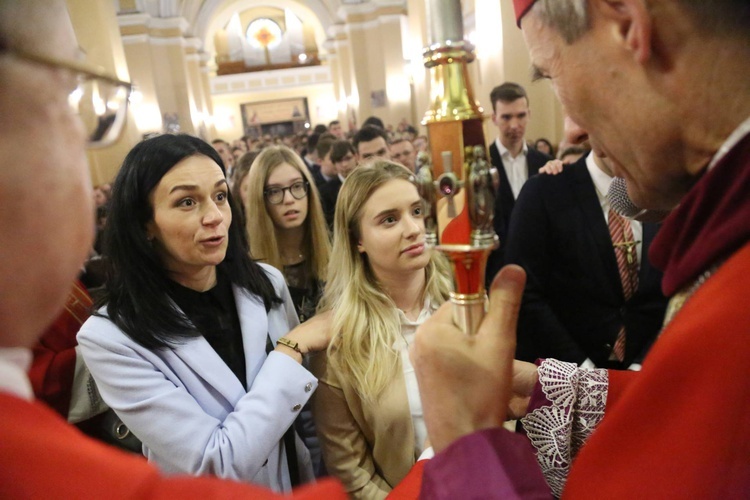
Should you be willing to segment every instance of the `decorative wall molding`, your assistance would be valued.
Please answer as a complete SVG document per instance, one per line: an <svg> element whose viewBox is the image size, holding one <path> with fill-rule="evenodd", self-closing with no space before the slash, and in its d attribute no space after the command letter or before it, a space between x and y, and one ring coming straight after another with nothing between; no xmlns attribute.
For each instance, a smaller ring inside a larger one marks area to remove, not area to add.
<svg viewBox="0 0 750 500"><path fill-rule="evenodd" d="M244 93L262 90L269 91L298 86L306 86L318 84L329 84L333 82L329 66L319 65L315 66L269 71L262 71L229 75L217 76L211 79L211 95L217 95L235 93Z"/></svg>
<svg viewBox="0 0 750 500"><path fill-rule="evenodd" d="M171 30L175 29L182 33L187 33L190 27L189 23L185 18L181 17L164 18L154 17L146 13L138 12L140 13L125 13L117 15L117 20L120 27L129 26L145 26L154 30Z"/></svg>
<svg viewBox="0 0 750 500"><path fill-rule="evenodd" d="M144 13L127 13L123 14L117 14L117 20L120 27L127 26L134 26L147 25L149 20L152 17L148 14Z"/></svg>
<svg viewBox="0 0 750 500"><path fill-rule="evenodd" d="M123 45L144 44L149 42L151 38L148 34L138 34L134 35L122 35L121 37Z"/></svg>
<svg viewBox="0 0 750 500"><path fill-rule="evenodd" d="M186 19L182 17L158 18L152 17L149 21L149 28L164 29L178 28L182 33L186 33L190 27L190 23Z"/></svg>

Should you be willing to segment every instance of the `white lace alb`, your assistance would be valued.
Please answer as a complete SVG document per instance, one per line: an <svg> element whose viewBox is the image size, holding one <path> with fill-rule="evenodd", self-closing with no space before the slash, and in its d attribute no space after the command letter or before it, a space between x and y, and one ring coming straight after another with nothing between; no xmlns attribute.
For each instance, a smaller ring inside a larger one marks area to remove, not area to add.
<svg viewBox="0 0 750 500"><path fill-rule="evenodd" d="M603 369L588 369L580 368L575 364L549 359L542 362L538 370L541 387L546 397L553 404L535 409L521 420L530 441L536 450L536 456L546 480L555 496L560 497L568 475L572 461L584 443L602 420L606 403L608 387L608 372Z"/></svg>

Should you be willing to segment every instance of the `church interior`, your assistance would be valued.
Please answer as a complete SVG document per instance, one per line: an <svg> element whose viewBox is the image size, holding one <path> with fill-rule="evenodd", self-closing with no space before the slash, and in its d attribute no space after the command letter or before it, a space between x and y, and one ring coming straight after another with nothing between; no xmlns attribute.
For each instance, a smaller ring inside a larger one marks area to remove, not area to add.
<svg viewBox="0 0 750 500"><path fill-rule="evenodd" d="M388 124L408 123L427 136L424 117L437 90L423 56L429 47L431 32L429 9L440 8L440 0L115 0L98 2L67 0L78 40L87 59L135 86L130 98L126 130L114 145L88 152L93 185L111 181L128 151L145 136L167 132L194 134L210 142L217 137L231 142L245 135L282 135L310 130L316 125L339 120L346 131L355 131L368 116L376 116ZM514 81L527 88L532 114L526 138L547 137L556 143L562 137L562 111L548 83L531 81L528 55L521 33L515 27L511 3L498 0L464 0L461 4L464 40L471 44L473 60L466 66L475 101L483 112L485 136L491 141L494 135L489 98L490 89L505 81Z"/></svg>

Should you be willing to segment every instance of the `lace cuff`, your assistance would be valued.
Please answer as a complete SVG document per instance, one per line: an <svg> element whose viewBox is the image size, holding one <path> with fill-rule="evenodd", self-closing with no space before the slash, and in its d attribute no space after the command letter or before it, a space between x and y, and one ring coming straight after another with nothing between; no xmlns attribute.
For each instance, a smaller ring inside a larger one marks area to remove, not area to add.
<svg viewBox="0 0 750 500"><path fill-rule="evenodd" d="M601 421L604 415L608 386L608 372L603 369L588 369L578 368L576 364L549 359L542 362L538 369L541 388L549 403L537 408L520 420L532 445L536 450L536 456L546 480L555 496L560 497L573 459L581 447Z"/></svg>

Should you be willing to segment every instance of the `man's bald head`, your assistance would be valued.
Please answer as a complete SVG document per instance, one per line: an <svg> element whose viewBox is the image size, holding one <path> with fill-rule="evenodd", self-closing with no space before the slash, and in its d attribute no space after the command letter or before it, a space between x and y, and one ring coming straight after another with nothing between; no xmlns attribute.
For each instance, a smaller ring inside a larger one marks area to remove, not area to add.
<svg viewBox="0 0 750 500"><path fill-rule="evenodd" d="M69 48L71 40L76 40L65 2L61 0L1 0L0 5L0 47L23 47L26 51L35 52L46 50L55 51L55 55L73 57L74 54L65 54L59 53Z"/></svg>

